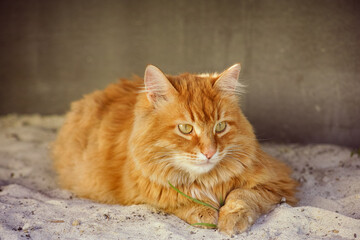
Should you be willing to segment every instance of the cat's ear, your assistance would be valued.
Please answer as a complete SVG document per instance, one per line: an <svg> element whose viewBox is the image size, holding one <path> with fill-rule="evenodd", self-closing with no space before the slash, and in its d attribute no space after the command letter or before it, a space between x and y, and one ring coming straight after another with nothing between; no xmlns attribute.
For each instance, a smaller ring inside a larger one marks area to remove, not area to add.
<svg viewBox="0 0 360 240"><path fill-rule="evenodd" d="M244 92L243 89L244 89L244 85L239 82L238 80L241 68L241 65L238 63L232 66L224 71L225 72L221 73L219 77L214 84L214 87L218 88L221 91L227 94L232 95L238 95Z"/></svg>
<svg viewBox="0 0 360 240"><path fill-rule="evenodd" d="M176 90L169 81L161 70L156 67L152 65L148 65L146 68L144 77L145 91L147 93L147 97L150 102L155 105L159 103L161 101L167 101L171 99L177 91Z"/></svg>

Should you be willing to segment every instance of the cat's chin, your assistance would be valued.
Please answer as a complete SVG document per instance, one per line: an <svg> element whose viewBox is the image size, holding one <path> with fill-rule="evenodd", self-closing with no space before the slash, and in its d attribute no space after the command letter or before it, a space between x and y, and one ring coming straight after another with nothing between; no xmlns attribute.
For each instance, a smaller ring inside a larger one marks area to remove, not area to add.
<svg viewBox="0 0 360 240"><path fill-rule="evenodd" d="M214 168L216 164L209 162L205 162L207 163L188 164L186 166L186 170L190 173L196 175L200 175L205 174L209 172Z"/></svg>

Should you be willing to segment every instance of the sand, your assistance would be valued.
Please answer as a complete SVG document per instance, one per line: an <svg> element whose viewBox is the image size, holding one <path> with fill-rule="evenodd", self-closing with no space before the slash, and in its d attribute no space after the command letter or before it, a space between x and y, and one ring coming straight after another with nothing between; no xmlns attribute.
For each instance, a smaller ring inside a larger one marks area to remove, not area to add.
<svg viewBox="0 0 360 240"><path fill-rule="evenodd" d="M0 118L0 239L144 239L308 239L360 239L360 158L357 154L351 157L351 149L332 145L305 145L264 143L263 148L274 156L289 164L294 170L293 176L301 182L298 195L300 199L298 206L292 207L284 203L276 207L273 211L262 217L246 232L231 238L211 229L199 229L191 226L174 216L160 212L146 205L133 206L106 205L78 198L69 192L61 189L57 185L49 154L49 144L54 140L57 130L63 122L63 116L21 116L11 115Z"/></svg>

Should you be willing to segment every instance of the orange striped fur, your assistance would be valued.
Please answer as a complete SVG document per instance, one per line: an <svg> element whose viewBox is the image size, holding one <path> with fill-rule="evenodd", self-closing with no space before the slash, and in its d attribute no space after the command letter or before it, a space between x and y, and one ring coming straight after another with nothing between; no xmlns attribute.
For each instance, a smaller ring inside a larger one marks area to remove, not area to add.
<svg viewBox="0 0 360 240"><path fill-rule="evenodd" d="M148 204L167 212L172 213L191 224L201 222L217 224L219 230L229 235L244 231L255 221L258 216L271 210L285 197L289 204L296 204L294 194L297 183L290 178L290 171L288 167L262 151L256 139L252 127L243 114L238 103L242 86L237 82L241 66L237 64L219 74L208 74L198 75L186 73L176 76L165 75L156 67L149 65L146 70L144 79L123 80L111 85L102 91L97 91L72 104L71 109L53 147L54 164L58 173L60 185L81 197L105 203L126 205L137 204ZM168 181L186 194L220 208L220 211L197 204L180 195L168 185ZM179 131L179 124L188 124L193 127L192 132L185 134ZM226 122L226 129L222 132L216 132L216 125L221 122ZM225 206L220 206L220 199L225 199Z"/></svg>

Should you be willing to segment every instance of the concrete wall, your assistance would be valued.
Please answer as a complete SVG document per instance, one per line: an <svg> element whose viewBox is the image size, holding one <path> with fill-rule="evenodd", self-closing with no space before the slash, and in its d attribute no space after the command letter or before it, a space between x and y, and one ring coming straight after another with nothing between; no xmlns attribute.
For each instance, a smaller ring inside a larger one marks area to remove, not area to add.
<svg viewBox="0 0 360 240"><path fill-rule="evenodd" d="M129 77L134 73L142 76L146 64L153 63L168 73L220 71L234 63L241 62L243 67L241 79L248 86L242 104L246 114L255 127L259 138L278 141L334 143L356 147L360 147L360 2L340 0L324 1L301 0L297 1L231 1L198 0L194 1L165 1L70 0L0 0L0 114L23 113L60 114L67 110L70 102L93 90L103 88L120 77Z"/></svg>

